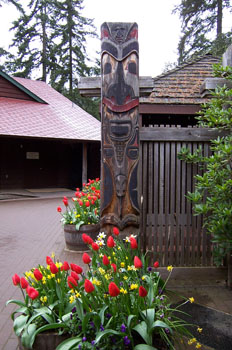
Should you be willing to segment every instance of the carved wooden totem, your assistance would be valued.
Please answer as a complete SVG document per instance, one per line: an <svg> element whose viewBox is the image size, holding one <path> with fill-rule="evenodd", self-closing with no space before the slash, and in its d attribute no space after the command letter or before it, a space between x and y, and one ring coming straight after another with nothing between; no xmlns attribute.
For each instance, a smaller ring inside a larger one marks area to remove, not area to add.
<svg viewBox="0 0 232 350"><path fill-rule="evenodd" d="M138 232L139 222L138 177L139 145L139 128L138 124L139 110L139 93L138 50L138 27L136 23L104 23L101 27L101 37L102 41L101 50L102 54L101 58L102 76L102 136L101 189L101 228L110 235L114 226L118 227L122 234L133 233Z"/></svg>

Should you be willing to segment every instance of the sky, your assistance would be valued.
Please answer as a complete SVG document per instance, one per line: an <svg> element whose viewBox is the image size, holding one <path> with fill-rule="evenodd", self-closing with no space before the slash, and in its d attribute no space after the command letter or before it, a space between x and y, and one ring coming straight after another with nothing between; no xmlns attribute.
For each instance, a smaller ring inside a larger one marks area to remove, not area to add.
<svg viewBox="0 0 232 350"><path fill-rule="evenodd" d="M150 76L154 77L162 73L166 65L177 61L177 48L180 35L181 23L178 14L171 14L174 6L180 4L181 0L84 0L84 9L82 13L85 17L94 19L94 23L97 29L97 32L100 36L100 27L103 22L135 22L138 24L139 36L139 66L140 76ZM17 13L16 9L11 5L4 5L0 10L0 47L5 46L6 50L10 40L9 28ZM100 41L96 39L87 38L87 53L93 60L96 55L96 51L100 52ZM27 0L21 0L21 3L27 2Z"/></svg>

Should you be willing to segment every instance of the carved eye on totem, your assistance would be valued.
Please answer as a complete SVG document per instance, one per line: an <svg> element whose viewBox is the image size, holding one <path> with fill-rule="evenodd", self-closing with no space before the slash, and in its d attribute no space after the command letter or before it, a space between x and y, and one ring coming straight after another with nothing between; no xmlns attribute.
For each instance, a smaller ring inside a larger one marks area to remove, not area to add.
<svg viewBox="0 0 232 350"><path fill-rule="evenodd" d="M132 74L137 74L137 66L135 62L129 62L128 67L128 72Z"/></svg>
<svg viewBox="0 0 232 350"><path fill-rule="evenodd" d="M110 74L112 72L112 68L111 63L107 62L108 63L105 63L104 67L103 74Z"/></svg>

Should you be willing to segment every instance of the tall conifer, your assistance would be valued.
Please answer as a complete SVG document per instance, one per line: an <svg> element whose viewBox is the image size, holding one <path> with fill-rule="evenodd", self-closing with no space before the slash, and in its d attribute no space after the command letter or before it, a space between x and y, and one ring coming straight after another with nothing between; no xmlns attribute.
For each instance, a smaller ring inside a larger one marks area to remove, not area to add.
<svg viewBox="0 0 232 350"><path fill-rule="evenodd" d="M230 43L232 38L231 31L226 33L222 33L223 14L223 10L230 7L230 0L182 0L180 5L176 6L173 12L178 12L182 23L182 34L178 45L179 59L179 65L190 58L209 52L218 55L222 54Z"/></svg>

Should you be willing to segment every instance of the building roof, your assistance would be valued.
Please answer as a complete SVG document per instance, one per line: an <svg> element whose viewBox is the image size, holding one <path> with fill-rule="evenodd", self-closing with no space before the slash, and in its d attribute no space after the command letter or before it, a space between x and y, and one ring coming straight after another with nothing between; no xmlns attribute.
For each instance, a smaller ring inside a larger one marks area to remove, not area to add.
<svg viewBox="0 0 232 350"><path fill-rule="evenodd" d="M140 103L155 104L192 104L198 105L207 101L209 99L201 97L200 89L205 79L213 76L213 69L212 65L221 62L219 58L208 54L193 61L177 67L176 68L154 78L154 85L153 90L149 97L145 98L140 98Z"/></svg>
<svg viewBox="0 0 232 350"><path fill-rule="evenodd" d="M14 91L18 89L19 95L0 92L0 135L47 138L80 140L85 141L100 141L101 137L100 133L101 127L100 121L95 118L81 108L59 93L43 81L35 81L22 78L10 77L0 70L0 78L6 85L9 90L9 83Z"/></svg>

